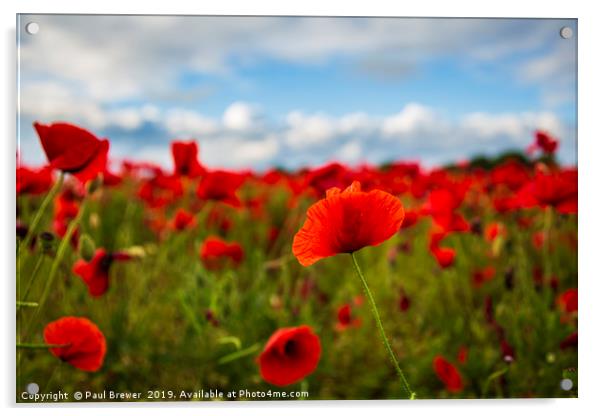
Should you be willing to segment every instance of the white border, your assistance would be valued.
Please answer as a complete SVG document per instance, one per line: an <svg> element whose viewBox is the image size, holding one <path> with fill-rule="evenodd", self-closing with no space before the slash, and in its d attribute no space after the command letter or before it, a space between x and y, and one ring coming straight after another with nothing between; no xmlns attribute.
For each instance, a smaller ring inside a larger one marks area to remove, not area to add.
<svg viewBox="0 0 602 416"><path fill-rule="evenodd" d="M168 0L157 2L125 2L121 0L104 0L93 3L79 0L5 0L1 5L3 64L1 69L4 98L0 101L3 132L1 153L3 160L1 187L2 197L0 264L4 265L2 314L5 334L0 343L3 374L0 378L1 403L11 413L36 413L37 408L49 414L65 415L86 413L91 415L111 413L122 414L129 410L142 411L150 415L164 414L166 410L161 404L107 405L100 407L67 405L39 408L14 406L14 295L15 291L14 278L14 201L16 71L15 29L16 13L91 13L158 14L319 15L377 16L524 17L578 18L579 52L579 209L579 287L580 297L579 400L423 401L418 403L378 402L209 403L192 406L171 403L172 412L179 414L221 414L239 411L252 415L278 414L297 415L341 409L348 415L365 414L375 408L380 413L399 414L404 411L409 414L482 415L505 415L530 411L548 415L591 414L602 407L599 402L602 371L600 355L602 351L600 324L595 318L600 315L602 288L601 262L597 260L602 228L600 171L602 152L600 130L601 117L600 56L601 23L593 2L562 1L528 2L521 0L476 1L472 0L437 1L431 0L409 1L299 0L295 1L269 0L202 2L198 1Z"/></svg>

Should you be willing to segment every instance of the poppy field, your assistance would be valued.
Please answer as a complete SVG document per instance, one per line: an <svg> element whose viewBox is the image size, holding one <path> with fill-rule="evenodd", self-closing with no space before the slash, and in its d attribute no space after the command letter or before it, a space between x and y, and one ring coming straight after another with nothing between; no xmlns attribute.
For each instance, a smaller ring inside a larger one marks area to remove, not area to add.
<svg viewBox="0 0 602 416"><path fill-rule="evenodd" d="M17 291L17 402L27 402L26 385L36 382L40 393L69 392L64 401L74 401L73 392L91 392L86 401L284 400L514 398L577 397L577 168L557 163L558 139L543 131L535 131L532 146L492 158L477 158L457 164L428 169L416 162L399 160L380 166L348 166L338 162L296 170L234 171L208 168L203 161L203 141L173 140L169 148L174 166L169 168L136 160L113 160L110 141L72 123L33 124L48 162L45 166L17 165L16 185ZM570 389L560 388L564 378L572 381ZM138 396L101 394L108 391Z"/></svg>

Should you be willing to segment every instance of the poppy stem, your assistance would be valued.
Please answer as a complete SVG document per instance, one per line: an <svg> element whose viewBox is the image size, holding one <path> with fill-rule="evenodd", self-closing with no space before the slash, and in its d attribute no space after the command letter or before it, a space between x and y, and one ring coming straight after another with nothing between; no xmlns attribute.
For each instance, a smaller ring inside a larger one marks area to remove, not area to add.
<svg viewBox="0 0 602 416"><path fill-rule="evenodd" d="M356 271L363 285L366 294L371 305L372 312L376 322L382 338L391 360L400 379L403 390L406 392L408 399L413 400L416 398L416 394L412 390L401 368L393 351L384 329L376 304L370 289L365 278L362 273L354 253L351 253L351 257Z"/></svg>
<svg viewBox="0 0 602 416"><path fill-rule="evenodd" d="M68 246L69 246L71 239L81 220L85 212L87 204L87 199L84 199L76 217L70 222L66 232L60 243L46 280L42 294L38 302L39 307L35 311L28 326L26 335L28 335L40 312L43 308L47 299L52 285Z"/></svg>
<svg viewBox="0 0 602 416"><path fill-rule="evenodd" d="M60 348L69 346L69 344L54 344L34 343L18 343L16 344L17 348L32 349L39 349L56 348Z"/></svg>
<svg viewBox="0 0 602 416"><path fill-rule="evenodd" d="M43 200L34 217L29 227L27 234L21 244L17 245L17 256L19 253L21 247L29 247L38 226L41 221L48 206L54 199L56 195L61 188L64 180L64 173L61 171L59 175L58 179L54 184Z"/></svg>
<svg viewBox="0 0 602 416"><path fill-rule="evenodd" d="M17 308L24 307L38 307L38 303L36 302L20 301L16 301L16 304Z"/></svg>

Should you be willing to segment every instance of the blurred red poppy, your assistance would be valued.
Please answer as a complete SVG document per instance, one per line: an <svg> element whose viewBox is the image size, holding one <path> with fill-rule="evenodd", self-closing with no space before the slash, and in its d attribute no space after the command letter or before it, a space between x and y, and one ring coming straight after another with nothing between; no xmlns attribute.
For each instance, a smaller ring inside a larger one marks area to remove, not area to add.
<svg viewBox="0 0 602 416"><path fill-rule="evenodd" d="M554 154L558 147L559 141L547 132L538 129L535 133L535 139L533 143L528 147L527 152L530 154L534 152L538 149L547 154Z"/></svg>
<svg viewBox="0 0 602 416"><path fill-rule="evenodd" d="M38 195L47 192L52 187L53 183L52 169L48 166L37 169L33 169L23 166L16 169L16 191L17 195L25 194Z"/></svg>
<svg viewBox="0 0 602 416"><path fill-rule="evenodd" d="M557 298L557 303L563 312L568 313L577 312L578 308L578 292L576 288L572 288L567 290L561 294Z"/></svg>
<svg viewBox="0 0 602 416"><path fill-rule="evenodd" d="M532 181L524 185L518 192L516 196L516 203L523 208L530 208L538 206L543 207L550 206L556 209L560 213L569 214L573 214L577 213L578 203L578 194L577 169L566 169L561 171L546 173L538 172Z"/></svg>
<svg viewBox="0 0 602 416"><path fill-rule="evenodd" d="M199 184L196 192L198 197L202 200L209 200L218 201L236 207L241 207L241 202L236 193L245 180L245 175L226 171L217 170L209 172L204 176Z"/></svg>
<svg viewBox="0 0 602 416"><path fill-rule="evenodd" d="M446 247L434 247L436 248L431 248L431 252L434 256L437 262L441 268L447 268L453 265L454 263L456 253L454 249Z"/></svg>
<svg viewBox="0 0 602 416"><path fill-rule="evenodd" d="M109 141L105 139L101 140L88 131L72 124L59 122L48 125L35 122L34 127L40 139L43 148L51 167L71 174L77 178L83 183L95 178L99 173L103 173L106 167L109 145Z"/></svg>
<svg viewBox="0 0 602 416"><path fill-rule="evenodd" d="M405 312L410 308L411 304L411 300L407 295L403 289L400 292L399 304L399 308L401 312Z"/></svg>
<svg viewBox="0 0 602 416"><path fill-rule="evenodd" d="M457 355L457 361L461 364L466 364L467 360L468 362L468 357L469 351L467 347L463 345L459 348Z"/></svg>
<svg viewBox="0 0 602 416"><path fill-rule="evenodd" d="M44 332L44 339L47 344L58 345L65 345L65 346L50 348L50 351L53 355L79 369L91 372L99 370L103 363L106 352L106 341L104 335L96 325L86 318L69 316L61 318L46 325Z"/></svg>
<svg viewBox="0 0 602 416"><path fill-rule="evenodd" d="M339 188L332 188L327 192L326 197L310 206L307 212L307 218L302 227L296 234L293 241L293 253L303 266L308 266L323 258L329 257L341 253L352 253L367 246L376 246L387 240L398 231L404 218L404 210L400 200L392 195L380 190L374 190L362 193L360 183L356 181L342 192Z"/></svg>
<svg viewBox="0 0 602 416"><path fill-rule="evenodd" d="M54 201L54 206L53 229L56 234L61 237L65 236L69 224L77 215L79 211L79 198L80 198L74 190L70 188L67 188L58 195ZM75 248L79 240L79 231L76 229L71 238L71 243Z"/></svg>
<svg viewBox="0 0 602 416"><path fill-rule="evenodd" d="M444 231L438 231L436 230L431 232L430 236L429 245L429 249L431 253L435 258L437 262L441 268L447 268L453 265L455 258L456 253L453 248L445 247L441 247L441 243L444 238L449 234Z"/></svg>
<svg viewBox="0 0 602 416"><path fill-rule="evenodd" d="M473 271L472 276L472 282L474 286L478 288L482 286L486 282L491 280L495 277L496 269L492 266L487 266L487 267Z"/></svg>
<svg viewBox="0 0 602 416"><path fill-rule="evenodd" d="M122 261L132 259L127 253L107 253L105 249L100 248L96 250L93 258L88 262L82 259L77 260L72 269L73 273L80 277L88 287L88 290L91 296L98 297L106 293L109 287L109 272L111 264L116 260Z"/></svg>
<svg viewBox="0 0 602 416"><path fill-rule="evenodd" d="M137 193L138 197L142 199L150 208L160 208L176 200L179 196L183 195L183 187L180 177L175 175L166 175L160 168L152 169L152 177L143 181Z"/></svg>
<svg viewBox="0 0 602 416"><path fill-rule="evenodd" d="M210 270L217 270L222 268L229 264L237 266L242 262L244 255L241 245L235 242L227 243L220 238L215 236L209 236L203 243L200 250L200 258L206 268Z"/></svg>
<svg viewBox="0 0 602 416"><path fill-rule="evenodd" d="M464 386L462 378L460 374L454 365L449 362L442 356L439 355L434 358L433 363L433 367L436 374L439 379L445 384L446 388L449 392L454 393L461 392Z"/></svg>
<svg viewBox="0 0 602 416"><path fill-rule="evenodd" d="M200 176L204 173L204 169L198 161L198 147L196 141L191 141L187 142L181 141L173 141L171 144L171 150L174 163L174 174L176 175L194 178Z"/></svg>
<svg viewBox="0 0 602 416"><path fill-rule="evenodd" d="M172 226L175 230L180 231L190 228L194 227L196 223L194 215L185 210L181 208L177 210L177 211L173 219Z"/></svg>
<svg viewBox="0 0 602 416"><path fill-rule="evenodd" d="M518 161L511 159L495 167L491 172L491 183L494 185L504 185L511 190L517 190L525 183L529 180L530 176L526 166Z"/></svg>
<svg viewBox="0 0 602 416"><path fill-rule="evenodd" d="M506 228L503 223L497 222L493 222L488 224L485 230L484 234L487 241L492 242L498 237L504 237L507 233Z"/></svg>
<svg viewBox="0 0 602 416"><path fill-rule="evenodd" d="M338 321L336 327L337 330L342 331L347 329L351 327L359 327L361 324L361 319L352 317L352 309L350 304L344 304L338 309L337 314L337 319Z"/></svg>
<svg viewBox="0 0 602 416"><path fill-rule="evenodd" d="M292 327L279 329L270 337L258 359L261 377L267 382L282 387L299 381L313 372L317 368L321 353L320 341L309 326L304 325L297 327Z"/></svg>
<svg viewBox="0 0 602 416"><path fill-rule="evenodd" d="M449 188L442 188L431 191L427 204L426 210L432 217L439 228L449 232L455 231L460 232L464 232L470 230L470 225L462 215L456 212L463 200L466 193L467 185L463 184L454 185L448 184Z"/></svg>
<svg viewBox="0 0 602 416"><path fill-rule="evenodd" d="M578 332L574 332L569 335L561 341L560 346L561 349L567 349L572 347L575 348L578 346Z"/></svg>
<svg viewBox="0 0 602 416"><path fill-rule="evenodd" d="M411 227L417 223L420 218L420 214L418 210L406 210L405 213L404 219L401 226L401 229L406 229Z"/></svg>

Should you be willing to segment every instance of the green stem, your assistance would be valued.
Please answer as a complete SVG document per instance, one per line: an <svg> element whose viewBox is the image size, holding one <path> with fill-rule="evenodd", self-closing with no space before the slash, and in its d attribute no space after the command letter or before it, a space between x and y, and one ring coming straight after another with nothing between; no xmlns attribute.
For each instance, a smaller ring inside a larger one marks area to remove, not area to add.
<svg viewBox="0 0 602 416"><path fill-rule="evenodd" d="M550 278L552 270L550 261L551 255L550 251L551 249L551 236L554 216L553 207L547 206L544 212L544 245L543 249L544 263L544 278Z"/></svg>
<svg viewBox="0 0 602 416"><path fill-rule="evenodd" d="M372 312L376 322L382 338L391 360L399 377L403 389L406 393L408 399L412 400L416 398L416 394L412 390L400 366L389 342L384 329L376 304L370 289L362 273L354 253L351 253L351 257L356 271L363 285L366 294L371 305Z"/></svg>
<svg viewBox="0 0 602 416"><path fill-rule="evenodd" d="M21 296L19 293L18 296L20 298L27 299L34 282L39 270L41 267L45 259L45 255L41 255L38 259L35 266L29 281L28 281L24 294ZM19 303L17 303L17 306L19 306ZM26 305L21 305L24 306Z"/></svg>
<svg viewBox="0 0 602 416"><path fill-rule="evenodd" d="M37 307L39 306L37 302L19 301L17 301L16 304L17 307Z"/></svg>
<svg viewBox="0 0 602 416"><path fill-rule="evenodd" d="M17 348L30 349L38 349L57 348L61 348L69 346L69 344L54 344L34 343L18 343L16 344Z"/></svg>
<svg viewBox="0 0 602 416"><path fill-rule="evenodd" d="M36 320L40 312L43 308L47 299L55 277L58 271L67 248L69 246L71 239L81 220L85 212L86 208L87 199L84 199L81 205L77 216L70 222L66 232L57 250L56 256L51 266L45 286L39 301L39 308L37 308L29 324L27 334L28 334Z"/></svg>
<svg viewBox="0 0 602 416"><path fill-rule="evenodd" d="M236 360L255 353L256 352L261 349L261 345L257 343L249 347L242 350L237 351L227 355L219 359L218 365L220 365Z"/></svg>
<svg viewBox="0 0 602 416"><path fill-rule="evenodd" d="M28 232L21 244L18 245L17 250L17 254L18 256L21 247L27 247L30 245L38 226L41 221L48 206L54 199L56 195L61 188L64 180L64 173L60 172L58 180L55 183L42 202L35 215L29 227Z"/></svg>

